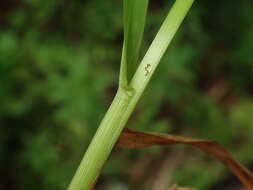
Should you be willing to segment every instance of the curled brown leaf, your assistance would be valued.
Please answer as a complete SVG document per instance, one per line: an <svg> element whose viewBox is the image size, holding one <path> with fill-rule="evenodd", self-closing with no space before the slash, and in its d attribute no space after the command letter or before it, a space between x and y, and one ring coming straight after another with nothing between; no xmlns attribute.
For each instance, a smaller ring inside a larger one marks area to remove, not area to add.
<svg viewBox="0 0 253 190"><path fill-rule="evenodd" d="M144 132L137 131L128 129L124 129L124 130L118 140L117 144L119 147L130 148L140 148L158 145L186 144L195 146L200 149L219 160L226 166L230 169L230 170L249 190L253 190L253 174L234 159L228 151L216 142L207 140L187 138L173 135L156 133Z"/></svg>
<svg viewBox="0 0 253 190"><path fill-rule="evenodd" d="M173 185L167 190L198 190L194 188L180 187L177 185Z"/></svg>

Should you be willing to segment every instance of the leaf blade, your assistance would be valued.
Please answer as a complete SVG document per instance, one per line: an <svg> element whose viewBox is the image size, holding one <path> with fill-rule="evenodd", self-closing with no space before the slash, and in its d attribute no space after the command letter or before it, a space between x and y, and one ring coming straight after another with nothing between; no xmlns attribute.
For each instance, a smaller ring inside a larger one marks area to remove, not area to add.
<svg viewBox="0 0 253 190"><path fill-rule="evenodd" d="M132 76L136 67L136 63L138 62L139 54L141 43L143 37L144 29L146 18L148 4L148 0L124 0L123 3L123 9L124 35L124 39L122 55L121 61L120 76L120 86L128 86L128 81Z"/></svg>
<svg viewBox="0 0 253 190"><path fill-rule="evenodd" d="M137 131L130 129L124 129L124 130L118 140L117 145L124 148L140 148L158 145L164 145L183 144L192 145L198 148L212 156L223 163L241 182L243 184L250 190L253 190L253 173L236 161L227 150L216 142L208 140L196 139L187 138L168 134L154 133Z"/></svg>

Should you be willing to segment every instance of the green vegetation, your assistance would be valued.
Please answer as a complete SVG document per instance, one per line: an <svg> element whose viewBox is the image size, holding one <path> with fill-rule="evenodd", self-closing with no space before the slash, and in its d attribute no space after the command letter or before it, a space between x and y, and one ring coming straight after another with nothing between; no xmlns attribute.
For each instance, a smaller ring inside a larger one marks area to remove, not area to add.
<svg viewBox="0 0 253 190"><path fill-rule="evenodd" d="M0 185L0 189L39 189L66 189L88 145L116 92L122 46L122 2L113 0L109 3L101 0L83 1L29 0L17 1L11 0L1 3L0 34L0 84L1 112L0 144L1 174L5 178ZM127 127L146 131L169 132L175 134L216 140L230 149L241 162L252 168L253 124L252 118L253 100L252 96L253 68L251 51L253 47L253 30L252 15L253 5L250 1L242 3L234 0L228 2L215 0L211 1L196 2L172 44L163 58L131 120ZM184 186L193 186L204 190L213 189L233 189L237 183L223 166L212 160L206 159L205 155L187 147L180 146L175 148L150 148L143 150L120 150L116 148L105 165L96 189L154 189L151 175L160 175L169 158L175 168L167 172L170 183L177 183ZM144 55L172 4L172 1L150 1L143 43L141 47L141 58Z"/></svg>
<svg viewBox="0 0 253 190"><path fill-rule="evenodd" d="M90 189L95 182L100 173L101 169L110 153L122 130L133 111L144 90L161 59L164 53L191 6L194 0L177 0L168 15L155 38L141 62L130 83L128 83L127 70L129 65L134 64L138 58L138 54L144 28L144 23L146 15L146 9L148 1L134 1L124 0L124 27L124 42L119 80L119 88L115 97L111 105L101 123L91 143L88 148L80 165L68 189L73 190ZM144 8L144 11L138 12L140 7ZM140 27L136 27L136 23L141 23Z"/></svg>

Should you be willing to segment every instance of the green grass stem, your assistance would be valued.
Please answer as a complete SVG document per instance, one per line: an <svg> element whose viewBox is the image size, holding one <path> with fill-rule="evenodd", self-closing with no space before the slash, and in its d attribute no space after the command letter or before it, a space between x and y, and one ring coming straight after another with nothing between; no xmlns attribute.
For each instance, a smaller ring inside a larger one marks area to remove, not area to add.
<svg viewBox="0 0 253 190"><path fill-rule="evenodd" d="M194 0L177 0L174 4L151 45L139 66L130 83L126 88L120 86L112 103L100 125L81 162L72 180L68 190L88 190L94 182L96 178L99 174L112 149L129 118L149 81L160 61L167 48L179 27L190 8Z"/></svg>

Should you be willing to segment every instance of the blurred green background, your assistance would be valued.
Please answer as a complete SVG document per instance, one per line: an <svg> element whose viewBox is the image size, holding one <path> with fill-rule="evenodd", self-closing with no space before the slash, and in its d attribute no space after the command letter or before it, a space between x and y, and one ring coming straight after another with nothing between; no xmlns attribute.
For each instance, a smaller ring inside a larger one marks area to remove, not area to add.
<svg viewBox="0 0 253 190"><path fill-rule="evenodd" d="M0 4L0 157L0 189L9 190L49 190L66 189L88 145L116 92L122 44L122 2L117 0L75 0L2 0ZM253 170L253 42L252 1L220 0L196 1L194 5L168 50L136 109L127 127L147 131L164 132L196 138L203 138L216 140L229 149L241 163ZM174 147L158 147L128 150L115 148L104 168L96 189L103 190L164 190L170 184L176 183L183 186L196 187L202 190L242 190L240 184L223 165L195 148L178 145ZM166 15L173 1L150 0L150 4L142 49L143 56Z"/></svg>

